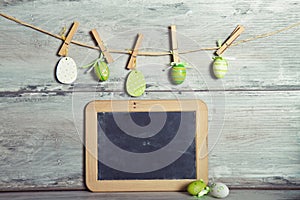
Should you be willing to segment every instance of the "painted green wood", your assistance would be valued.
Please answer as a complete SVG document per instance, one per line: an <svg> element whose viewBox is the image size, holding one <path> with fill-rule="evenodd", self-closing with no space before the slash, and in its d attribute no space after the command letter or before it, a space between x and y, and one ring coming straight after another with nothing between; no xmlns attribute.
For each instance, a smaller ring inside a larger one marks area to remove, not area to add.
<svg viewBox="0 0 300 200"><path fill-rule="evenodd" d="M157 199L162 200L189 200L193 198L186 193L166 192L150 192L128 193L93 193L85 191L65 191L63 192L28 192L6 193L0 193L0 199L8 199L15 200L19 199L30 200L53 200L60 199L64 200L73 199L83 199L81 200L90 199L97 199L101 200L103 199L120 200L118 199L127 200L132 199L149 200L153 200ZM275 191L265 190L231 190L229 196L225 199L230 200L237 200L241 199L248 200L258 199L269 200L285 200L298 199L300 196L300 190L279 190ZM210 196L203 197L208 200L212 200L216 198Z"/></svg>

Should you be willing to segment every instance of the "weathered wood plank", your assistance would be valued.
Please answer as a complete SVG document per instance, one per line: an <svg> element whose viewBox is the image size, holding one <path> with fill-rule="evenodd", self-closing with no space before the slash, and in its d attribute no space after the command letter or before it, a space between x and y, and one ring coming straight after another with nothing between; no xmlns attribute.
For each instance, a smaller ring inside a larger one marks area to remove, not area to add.
<svg viewBox="0 0 300 200"><path fill-rule="evenodd" d="M167 26L174 22L177 26L179 45L179 50L186 50L209 46L214 46L217 39L225 39L237 24L243 24L246 28L240 39L246 38L287 26L300 20L300 4L294 0L287 3L282 0L276 1L247 1L240 3L231 0L227 1L215 1L208 4L206 1L195 1L183 2L175 0L148 2L136 0L128 2L118 1L53 1L43 0L38 2L32 1L4 1L1 12L7 13L28 22L55 33L59 33L63 26L68 26L75 20L80 22L79 32L75 34L74 39L90 44L94 44L88 32L95 27L99 32L110 49L127 49L132 47L137 32L141 32L146 35L142 46L143 50L158 51L170 49ZM267 38L247 43L228 49L224 56L237 58L230 61L229 71L224 80L213 80L210 70L212 51L186 54L182 55L182 59L188 61L194 68L188 70L188 77L186 83L176 87L170 84L166 68L171 59L167 56L157 57L138 57L138 67L145 75L150 88L162 90L166 87L183 89L187 88L213 90L211 89L246 90L264 89L271 90L299 90L299 74L300 64L296 54L300 51L299 27L292 30ZM50 88L62 87L64 91L70 87L57 84L54 78L54 69L57 61L56 52L60 46L61 41L28 29L5 19L1 17L0 32L0 48L1 72L0 77L1 91L17 91L29 85L41 85ZM113 54L116 62L111 65L111 76L109 82L101 84L107 90L122 90L124 81L128 72L125 68L128 56L120 54ZM99 56L97 51L71 45L69 51L69 55L74 58L79 67L86 64ZM84 74L84 70L79 70L79 76L76 83L83 84L97 84L92 74ZM278 6L282 3L286 6Z"/></svg>
<svg viewBox="0 0 300 200"><path fill-rule="evenodd" d="M192 98L203 99L209 106L209 176L211 180L222 181L233 187L299 187L300 183L299 165L300 161L298 156L300 151L298 142L300 126L299 121L300 108L299 104L300 92L228 92L210 93L206 92L190 93L175 93L150 92L140 98L144 99L177 99ZM1 121L0 148L1 153L0 166L0 190L31 189L72 189L84 188L83 175L83 116L84 106L90 101L96 99L130 99L123 93L95 93L78 92L63 96L56 96L35 94L31 93L26 96L9 98L4 96L0 98Z"/></svg>
<svg viewBox="0 0 300 200"><path fill-rule="evenodd" d="M188 77L185 83L176 87L169 83L167 65L170 61L169 56L155 57L138 57L138 69L144 73L147 83L147 92L140 98L145 99L174 98L200 98L206 101L210 109L209 117L210 175L211 179L223 181L234 187L300 187L299 163L300 95L299 72L300 66L298 55L300 48L299 27L271 37L247 43L228 49L224 56L237 58L230 61L229 71L224 80L216 80L211 76L210 65L213 51L183 54L182 59L190 63L194 68L188 70ZM54 77L55 65L59 58L55 55L62 42L45 35L41 34L1 18L0 31L0 109L1 113L0 148L0 190L31 189L50 189L83 188L83 151L82 142L83 110L86 103L94 99L126 99L130 98L124 93L124 83L128 72L125 68L128 56L121 54L113 54L115 61L111 66L111 76L108 82L98 84L93 74L85 74L81 68L75 86L57 84ZM168 25L177 24L179 50L193 49L201 47L214 46L217 39L225 39L237 24L243 24L247 29L239 39L243 39L262 33L269 32L300 20L300 5L298 1L247 0L242 3L231 0L204 1L154 0L148 2L140 0L126 1L58 1L29 1L9 0L0 2L1 11L55 33L59 33L63 26L69 26L75 19L80 22L79 30L74 39L90 44L94 44L88 32L96 27L110 49L131 48L137 32L142 32L145 36L142 47L146 51L169 51ZM98 57L97 51L71 45L69 55L81 66ZM193 90L197 92L180 92Z"/></svg>
<svg viewBox="0 0 300 200"><path fill-rule="evenodd" d="M121 193L93 193L85 191L67 191L63 192L28 192L6 193L0 193L0 199L8 199L15 200L19 199L30 200L53 200L60 199L64 200L73 199L79 199L83 200L88 199L97 199L102 200L106 199L117 200L129 200L133 199L148 200L153 200L157 199L162 200L189 200L193 198L186 193L166 192L159 192ZM241 198L245 200L261 199L266 200L294 200L299 199L300 195L300 191L298 190L249 190L231 190L229 196L225 199L232 200L240 200ZM212 200L216 198L209 196L205 196L205 199Z"/></svg>

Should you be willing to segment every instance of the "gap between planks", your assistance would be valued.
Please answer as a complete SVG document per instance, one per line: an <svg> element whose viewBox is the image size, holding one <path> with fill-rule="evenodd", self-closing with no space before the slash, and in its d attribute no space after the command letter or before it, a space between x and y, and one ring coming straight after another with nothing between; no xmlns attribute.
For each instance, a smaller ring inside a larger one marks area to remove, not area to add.
<svg viewBox="0 0 300 200"><path fill-rule="evenodd" d="M86 93L93 92L108 92L106 93L113 92L120 93L125 92L123 93L127 92L123 90L105 90L100 89L95 91L96 90L83 90L85 89L80 90L76 89L75 91L71 89L69 90L59 90L39 91L1 91L0 93L0 97L22 97L18 95L27 94L33 94L31 93L38 94L52 94L53 92L53 95L62 96L66 94L70 94L80 92L84 93L85 91ZM169 89L171 90L145 90L145 93L150 92L157 93L178 92L184 93L197 92L300 92L300 89L255 89L251 90L247 89L234 89L224 90L216 89L206 90L208 89L200 90L199 89L193 90L183 90L177 89L179 90L173 89Z"/></svg>

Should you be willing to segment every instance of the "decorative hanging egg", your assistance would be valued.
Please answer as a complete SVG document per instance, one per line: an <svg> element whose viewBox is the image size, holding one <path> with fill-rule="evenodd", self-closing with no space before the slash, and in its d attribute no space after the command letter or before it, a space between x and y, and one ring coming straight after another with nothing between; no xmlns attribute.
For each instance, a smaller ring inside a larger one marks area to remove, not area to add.
<svg viewBox="0 0 300 200"><path fill-rule="evenodd" d="M75 61L70 57L62 57L59 61L56 68L56 77L58 81L64 84L70 84L74 82L76 80L77 76L77 67Z"/></svg>
<svg viewBox="0 0 300 200"><path fill-rule="evenodd" d="M146 88L146 82L143 74L142 73L142 72L136 70L132 70L128 76L127 78L126 85L126 89L128 94L134 97L136 97L141 96L144 92Z"/></svg>
<svg viewBox="0 0 300 200"><path fill-rule="evenodd" d="M110 72L107 64L105 63L107 62L102 61L98 61L95 66L94 69L95 74L96 74L100 81L105 81L109 78Z"/></svg>
<svg viewBox="0 0 300 200"><path fill-rule="evenodd" d="M228 65L227 60L222 57L218 56L214 58L213 67L213 71L216 78L223 78L227 72L228 70Z"/></svg>
<svg viewBox="0 0 300 200"><path fill-rule="evenodd" d="M184 64L182 63L176 63L172 66L171 70L171 74L172 82L177 85L178 85L184 82L184 81L186 77L186 68Z"/></svg>

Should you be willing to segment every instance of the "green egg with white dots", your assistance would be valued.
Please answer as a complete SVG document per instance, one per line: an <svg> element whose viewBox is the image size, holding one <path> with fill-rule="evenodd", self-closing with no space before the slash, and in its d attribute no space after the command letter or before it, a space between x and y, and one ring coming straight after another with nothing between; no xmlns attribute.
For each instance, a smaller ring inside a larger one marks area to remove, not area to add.
<svg viewBox="0 0 300 200"><path fill-rule="evenodd" d="M213 67L213 71L216 78L220 78L219 79L224 77L228 70L228 64L227 60L222 57L218 56L214 58Z"/></svg>
<svg viewBox="0 0 300 200"><path fill-rule="evenodd" d="M136 97L140 96L145 92L146 86L146 82L143 74L142 73L142 72L136 70L132 70L128 76L127 79L126 83L126 87L127 93L131 96Z"/></svg>
<svg viewBox="0 0 300 200"><path fill-rule="evenodd" d="M100 62L97 62L94 68L94 71L96 75L99 79L101 81L106 81L109 77L110 73L109 68L106 62L102 61L98 61Z"/></svg>
<svg viewBox="0 0 300 200"><path fill-rule="evenodd" d="M187 191L190 195L195 196L199 196L200 193L200 196L202 196L208 193L209 192L209 188L207 188L207 186L205 182L201 179L202 180L197 180L190 183L187 187Z"/></svg>

